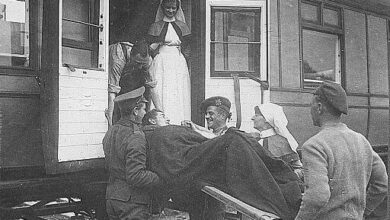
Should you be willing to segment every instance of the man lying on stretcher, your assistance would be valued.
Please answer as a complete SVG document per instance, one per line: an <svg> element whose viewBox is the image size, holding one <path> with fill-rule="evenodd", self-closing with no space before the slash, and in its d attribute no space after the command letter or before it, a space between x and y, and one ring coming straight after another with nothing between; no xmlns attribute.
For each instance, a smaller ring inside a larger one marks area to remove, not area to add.
<svg viewBox="0 0 390 220"><path fill-rule="evenodd" d="M182 126L169 125L162 127L156 126L145 132L149 147L148 152L149 168L160 176L165 182L163 198L173 198L181 204L183 209L190 212L191 219L201 219L204 211L203 197L200 191L202 184L211 185L244 202L261 210L272 213L284 219L293 219L298 210L301 196L297 177L289 166L281 160L274 158L269 151L261 147L255 139L250 137L245 133L234 128L227 129L224 135L211 139L207 139L190 128Z"/></svg>

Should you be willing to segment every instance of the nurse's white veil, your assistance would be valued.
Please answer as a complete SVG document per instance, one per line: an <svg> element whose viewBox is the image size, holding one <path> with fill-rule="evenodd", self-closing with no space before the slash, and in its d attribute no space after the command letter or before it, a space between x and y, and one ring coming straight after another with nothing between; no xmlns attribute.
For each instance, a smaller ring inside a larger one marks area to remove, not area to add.
<svg viewBox="0 0 390 220"><path fill-rule="evenodd" d="M175 19L181 21L185 23L185 17L182 8L181 0L177 0L180 2L180 5L176 12ZM163 20L164 16L163 10L162 7L162 0L160 0L160 2L156 15L155 22L157 22Z"/></svg>

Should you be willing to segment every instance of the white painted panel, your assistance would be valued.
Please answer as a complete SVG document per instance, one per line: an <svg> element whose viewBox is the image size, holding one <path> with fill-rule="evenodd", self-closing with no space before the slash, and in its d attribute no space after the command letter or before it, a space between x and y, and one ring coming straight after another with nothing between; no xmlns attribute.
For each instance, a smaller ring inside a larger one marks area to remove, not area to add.
<svg viewBox="0 0 390 220"><path fill-rule="evenodd" d="M85 69L81 69L75 68L75 71L73 72L68 69L70 68L64 67L60 67L60 76L75 77L84 78L97 79L101 79L103 80L107 78L107 73L103 71L93 70Z"/></svg>
<svg viewBox="0 0 390 220"><path fill-rule="evenodd" d="M69 146L79 146L92 145L101 144L104 136L106 132L101 132L103 133L80 134L65 134L59 135L59 148Z"/></svg>
<svg viewBox="0 0 390 220"><path fill-rule="evenodd" d="M97 144L99 145L91 145L77 146L65 147L61 147L58 149L58 153L59 157L58 158L60 162L70 161L88 159L99 158L103 158L104 154L102 144Z"/></svg>
<svg viewBox="0 0 390 220"><path fill-rule="evenodd" d="M98 89L78 88L68 88L60 87L59 90L59 96L63 99L85 99L102 100L106 100L107 96L107 89Z"/></svg>
<svg viewBox="0 0 390 220"><path fill-rule="evenodd" d="M83 99L77 99L79 100L71 99L60 99L59 101L60 105L59 109L61 110L59 111L66 110L70 110L74 111L78 110L85 111L100 111L104 114L104 109L107 108L107 101L103 100Z"/></svg>
<svg viewBox="0 0 390 220"><path fill-rule="evenodd" d="M84 123L76 122L64 123L60 123L59 126L59 134L77 134L90 133L94 133L105 132L107 129L107 122L104 121L102 124L102 122L94 123L96 122L90 123L91 122Z"/></svg>
<svg viewBox="0 0 390 220"><path fill-rule="evenodd" d="M59 87L79 88L83 88L100 89L107 89L108 83L108 79L102 79L88 78L76 77L60 76L59 78L60 82L59 83Z"/></svg>
<svg viewBox="0 0 390 220"><path fill-rule="evenodd" d="M100 111L61 111L59 115L59 123L68 123L72 122L76 123L78 122L82 123L95 122L100 122L105 120L104 112Z"/></svg>

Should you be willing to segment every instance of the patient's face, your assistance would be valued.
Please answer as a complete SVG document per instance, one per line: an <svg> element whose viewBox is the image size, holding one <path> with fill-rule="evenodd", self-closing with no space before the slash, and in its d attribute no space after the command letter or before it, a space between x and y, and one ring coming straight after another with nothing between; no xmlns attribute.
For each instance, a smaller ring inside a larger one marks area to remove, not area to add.
<svg viewBox="0 0 390 220"><path fill-rule="evenodd" d="M215 130L222 127L226 125L226 120L223 114L222 114L218 111L218 107L214 106L209 106L206 111L205 118L206 118L207 124L209 129Z"/></svg>
<svg viewBox="0 0 390 220"><path fill-rule="evenodd" d="M169 125L170 120L169 120L168 116L167 118L163 112L157 112L156 119L155 117L156 125L160 126L164 126Z"/></svg>

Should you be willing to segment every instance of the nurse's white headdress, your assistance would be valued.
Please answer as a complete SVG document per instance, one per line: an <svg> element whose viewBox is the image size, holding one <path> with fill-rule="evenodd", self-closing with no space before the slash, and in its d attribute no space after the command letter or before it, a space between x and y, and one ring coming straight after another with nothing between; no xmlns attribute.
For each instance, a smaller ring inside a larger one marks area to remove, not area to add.
<svg viewBox="0 0 390 220"><path fill-rule="evenodd" d="M259 106L259 108L266 121L273 127L276 133L286 138L292 150L293 150L295 153L298 146L298 144L294 137L291 134L287 128L288 121L282 107L278 105L271 103L267 103Z"/></svg>
<svg viewBox="0 0 390 220"><path fill-rule="evenodd" d="M175 16L175 19L181 21L185 23L185 18L181 5L181 0L176 0L180 3ZM161 0L156 14L155 22L157 22L163 20L164 16L165 16L163 12L162 3L163 0Z"/></svg>

